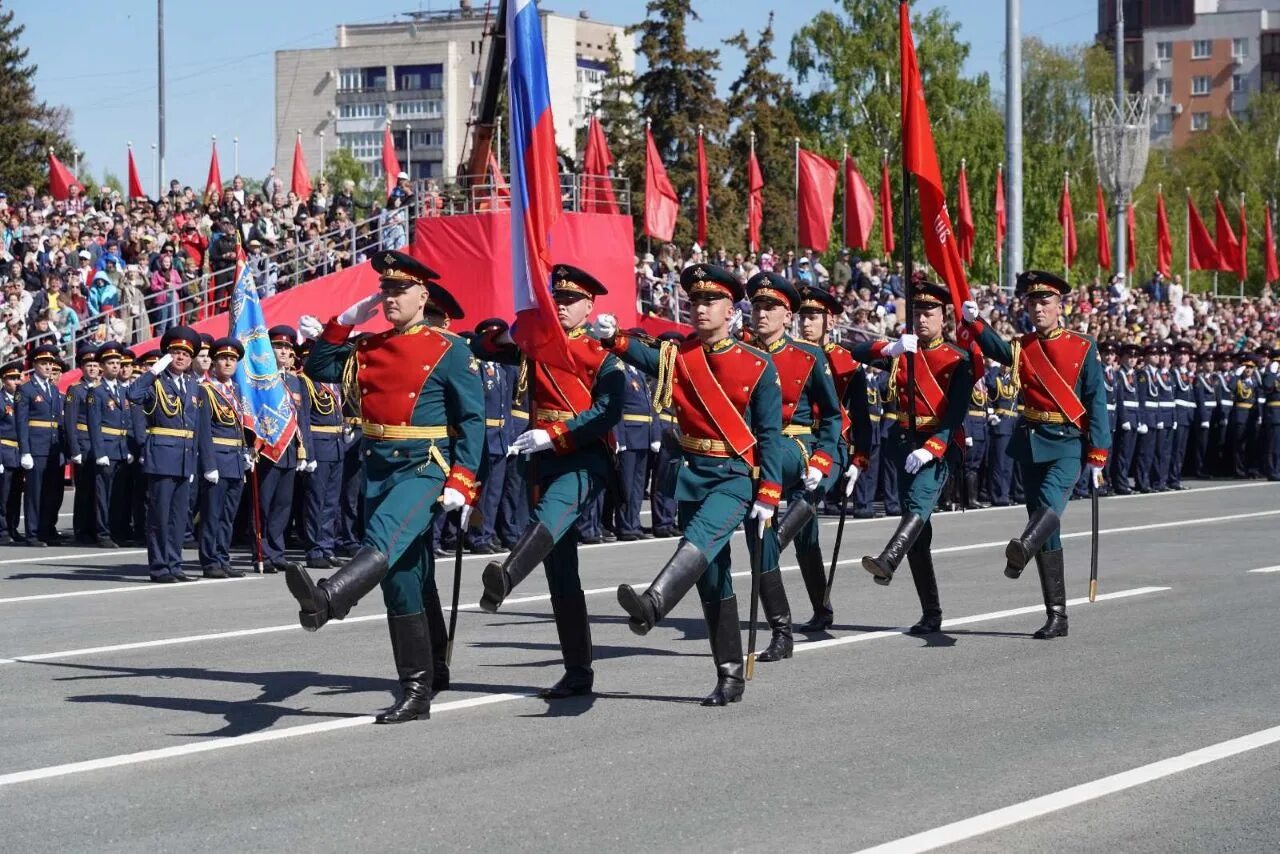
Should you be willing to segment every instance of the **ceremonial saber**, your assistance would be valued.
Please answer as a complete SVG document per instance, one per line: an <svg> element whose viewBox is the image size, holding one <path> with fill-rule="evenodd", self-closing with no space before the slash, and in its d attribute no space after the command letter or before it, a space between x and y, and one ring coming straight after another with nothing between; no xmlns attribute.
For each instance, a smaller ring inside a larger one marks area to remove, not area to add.
<svg viewBox="0 0 1280 854"><path fill-rule="evenodd" d="M1099 502L1098 489L1091 472L1090 476L1091 518L1091 553L1089 595L1090 604L1096 602L1099 566L1098 556L1099 552Z"/></svg>
<svg viewBox="0 0 1280 854"><path fill-rule="evenodd" d="M760 522L755 540L755 547L751 556L751 600L749 610L748 649L745 674L746 681L750 681L753 676L756 653L756 645L759 604L759 594L763 541L763 537L770 524L769 519Z"/></svg>
<svg viewBox="0 0 1280 854"><path fill-rule="evenodd" d="M842 490L842 495L840 503L839 520L832 556L825 589L823 604L824 608L830 608L832 590L847 515L848 494Z"/></svg>
<svg viewBox="0 0 1280 854"><path fill-rule="evenodd" d="M452 598L445 657L445 664L450 666L456 633L463 559L463 546L465 535L465 529L462 518L461 508L458 512L458 529L455 552Z"/></svg>

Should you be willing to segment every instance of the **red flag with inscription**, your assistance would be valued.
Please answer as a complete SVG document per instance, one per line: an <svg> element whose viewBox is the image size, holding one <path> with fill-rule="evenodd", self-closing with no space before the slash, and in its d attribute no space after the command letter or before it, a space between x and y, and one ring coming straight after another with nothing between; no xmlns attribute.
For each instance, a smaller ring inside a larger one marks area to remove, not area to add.
<svg viewBox="0 0 1280 854"><path fill-rule="evenodd" d="M1235 271L1238 265L1238 258L1240 251L1240 245L1233 231L1219 196L1215 195L1215 230L1218 261L1217 269L1224 271Z"/></svg>
<svg viewBox="0 0 1280 854"><path fill-rule="evenodd" d="M659 154L651 131L646 128L646 154L644 232L647 236L663 241L671 241L678 214L678 201Z"/></svg>
<svg viewBox="0 0 1280 854"><path fill-rule="evenodd" d="M1070 268L1074 263L1078 248L1074 217L1069 190L1069 176L1064 176L1064 182L1059 207L1058 216L1059 222L1063 229L1064 266Z"/></svg>
<svg viewBox="0 0 1280 854"><path fill-rule="evenodd" d="M1126 218L1127 240L1128 249L1126 262L1128 271L1131 272L1136 269L1137 241L1136 234L1136 221L1135 212L1132 203L1129 203L1126 208Z"/></svg>
<svg viewBox="0 0 1280 854"><path fill-rule="evenodd" d="M763 217L763 197L764 179L753 148L749 153L747 176L748 180L748 231L749 247L752 252L758 251L760 240L760 233Z"/></svg>
<svg viewBox="0 0 1280 854"><path fill-rule="evenodd" d="M1107 214L1102 186L1100 182L1096 185L1097 248L1098 267L1109 270L1112 264L1112 260L1107 219Z"/></svg>
<svg viewBox="0 0 1280 854"><path fill-rule="evenodd" d="M144 198L146 194L143 189L131 146L128 149L128 198L131 200L137 198Z"/></svg>
<svg viewBox="0 0 1280 854"><path fill-rule="evenodd" d="M797 190L797 234L800 247L810 248L819 253L825 251L829 244L838 172L838 166L834 161L798 147Z"/></svg>
<svg viewBox="0 0 1280 854"><path fill-rule="evenodd" d="M1158 190L1156 205L1156 211L1157 269L1164 277L1169 277L1171 273L1172 257L1172 243L1168 219L1162 191Z"/></svg>
<svg viewBox="0 0 1280 854"><path fill-rule="evenodd" d="M1280 264L1278 264L1273 229L1273 212L1270 206L1264 206L1264 279L1268 284L1280 279Z"/></svg>
<svg viewBox="0 0 1280 854"><path fill-rule="evenodd" d="M1217 247L1188 193L1187 198L1189 229L1189 268L1197 270L1217 270L1219 266L1219 255Z"/></svg>
<svg viewBox="0 0 1280 854"><path fill-rule="evenodd" d="M852 157L846 154L844 165L845 195L844 210L844 242L846 247L864 249L868 247L870 235L875 216L875 200L866 182L857 169L856 164Z"/></svg>
<svg viewBox="0 0 1280 854"><path fill-rule="evenodd" d="M699 133L697 141L697 185L696 189L697 205L696 227L697 239L700 246L706 247L708 240L708 209L709 195L707 163L703 135Z"/></svg>
<svg viewBox="0 0 1280 854"><path fill-rule="evenodd" d="M887 160L882 162L882 173L879 194L882 234L882 250L886 256L891 256L895 249L892 201L892 195Z"/></svg>

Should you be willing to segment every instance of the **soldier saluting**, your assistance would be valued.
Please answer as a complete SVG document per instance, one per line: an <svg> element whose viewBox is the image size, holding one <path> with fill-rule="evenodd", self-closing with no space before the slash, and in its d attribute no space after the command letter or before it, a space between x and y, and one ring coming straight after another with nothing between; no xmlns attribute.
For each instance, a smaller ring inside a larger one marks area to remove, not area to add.
<svg viewBox="0 0 1280 854"><path fill-rule="evenodd" d="M1006 549L1006 577L1017 578L1033 556L1037 562L1048 620L1034 636L1042 639L1068 635L1063 554L1059 529L1061 517L1083 463L1087 463L1094 488L1101 487L1112 441L1102 367L1096 342L1088 336L1059 327L1063 296L1071 290L1069 283L1050 273L1032 270L1018 274L1015 294L1024 297L1035 331L1008 343L978 318L976 302L963 303L964 318L974 325L980 347L987 356L1013 368L1014 384L1020 389L1023 406L1008 452L1019 464L1023 473L1029 522L1022 535L1011 540Z"/></svg>
<svg viewBox="0 0 1280 854"><path fill-rule="evenodd" d="M430 328L425 319L426 312L462 316L453 297L435 280L438 274L406 254L387 250L371 260L380 277L379 291L355 304L321 328L314 317L305 316L299 321L305 335L317 337L306 370L316 382L343 382L361 410L365 475L364 542L351 561L329 578L314 582L303 567L289 563L286 572L288 587L301 606L301 626L314 632L331 619L342 619L360 599L381 583L396 667L403 692L400 701L376 720L388 724L429 718L432 693L448 686L437 676L426 604L434 590L434 557L427 538L436 513L461 510L466 517L476 496L477 471L482 457L484 424L483 393L476 363L459 339ZM353 328L373 318L380 306L393 329L349 341Z"/></svg>

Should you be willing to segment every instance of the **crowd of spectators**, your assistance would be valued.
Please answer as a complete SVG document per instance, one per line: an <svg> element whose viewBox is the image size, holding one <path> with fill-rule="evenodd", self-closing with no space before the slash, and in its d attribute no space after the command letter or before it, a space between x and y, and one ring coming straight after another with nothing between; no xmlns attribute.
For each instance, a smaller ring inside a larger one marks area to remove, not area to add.
<svg viewBox="0 0 1280 854"><path fill-rule="evenodd" d="M90 198L73 187L69 199L59 201L30 185L12 194L0 191L0 284L4 300L0 316L0 363L22 358L37 344L54 343L70 362L78 343L114 340L132 345L159 335L172 325L192 322L225 310L234 287L237 243L243 248L261 299L356 263L380 247L398 248L408 244L415 197L405 174L386 200L363 201L350 179L335 190L322 178L306 200L289 191L273 169L258 188L251 190L240 175L226 188L202 194L174 179L161 199L124 199L119 191L105 190Z"/></svg>
<svg viewBox="0 0 1280 854"><path fill-rule="evenodd" d="M1279 345L1280 306L1269 283L1259 296L1234 298L1186 291L1179 274L1167 280L1157 272L1146 282L1131 286L1123 274L1105 282L1097 276L1071 292L1064 307L1065 321L1071 328L1103 340L1144 344L1168 341L1189 341L1200 351L1234 350L1252 352ZM669 320L687 321L687 302L681 301L679 273L691 263L713 263L728 269L744 282L759 271L773 271L800 282L824 288L841 299L845 310L839 322L844 340L900 334L905 320L905 288L902 263L874 258L859 259L843 249L829 271L811 251L727 253L723 248L711 255L695 243L686 255L672 244L664 244L656 257L651 252L635 259L640 313ZM970 285L983 317L1007 338L1033 330L1024 308L996 283L974 282Z"/></svg>

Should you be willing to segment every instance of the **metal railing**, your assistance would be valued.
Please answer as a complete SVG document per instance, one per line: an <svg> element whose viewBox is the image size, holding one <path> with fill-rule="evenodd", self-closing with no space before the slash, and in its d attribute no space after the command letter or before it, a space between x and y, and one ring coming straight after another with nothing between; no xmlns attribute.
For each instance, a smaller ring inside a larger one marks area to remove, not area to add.
<svg viewBox="0 0 1280 854"><path fill-rule="evenodd" d="M423 216L441 216L497 212L510 210L510 175L503 175L500 183L488 175L452 178L419 179L414 182L414 192ZM631 195L629 178L592 176L563 172L559 175L562 207L567 212L602 212L611 200L617 213L631 215Z"/></svg>

